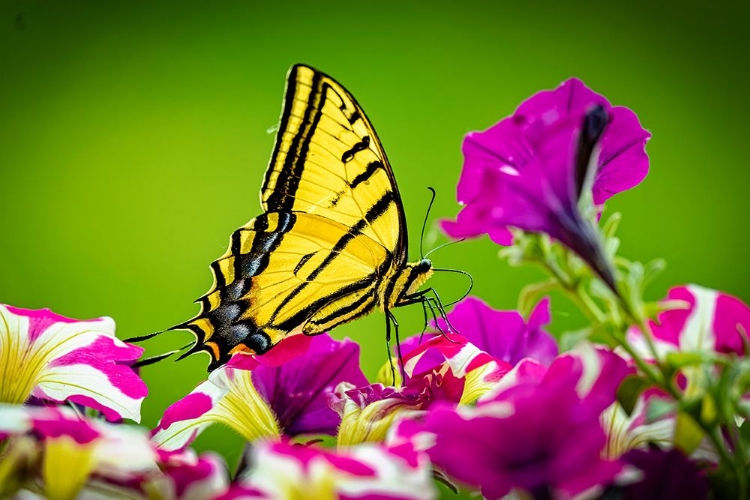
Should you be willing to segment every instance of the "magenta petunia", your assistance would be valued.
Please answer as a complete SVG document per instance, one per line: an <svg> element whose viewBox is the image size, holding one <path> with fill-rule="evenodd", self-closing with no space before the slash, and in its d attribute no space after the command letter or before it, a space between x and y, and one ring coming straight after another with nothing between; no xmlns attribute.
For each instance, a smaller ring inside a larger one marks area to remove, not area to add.
<svg viewBox="0 0 750 500"><path fill-rule="evenodd" d="M457 407L436 404L424 417L423 421L405 420L400 422L394 435L395 442L408 441L427 452L433 463L443 468L447 474L460 482L479 487L486 498L501 498L516 487L540 498L569 498L589 489L607 485L621 469L620 463L602 458L606 437L600 423L602 410L614 402L616 387L628 371L625 361L609 351L589 350L578 354L567 354L556 359L548 369L532 360L525 360L501 380L499 392L481 398L476 407Z"/></svg>
<svg viewBox="0 0 750 500"><path fill-rule="evenodd" d="M493 309L480 299L473 297L468 297L456 304L447 317L455 329L481 350L496 358L514 365L524 358L529 357L549 365L559 352L555 339L542 328L550 323L550 309L548 297L541 301L530 314L527 322L517 310L506 311ZM447 327L443 319L437 322L444 331Z"/></svg>
<svg viewBox="0 0 750 500"><path fill-rule="evenodd" d="M67 401L98 410L111 421L125 417L139 422L141 404L147 393L147 386L131 367L143 352L142 348L116 339L114 321L108 317L80 321L61 316L47 309L33 310L17 308L0 304L0 363L5 373L12 373L13 377L3 377L0 381L0 402L20 404L32 397L45 401L60 403Z"/></svg>
<svg viewBox="0 0 750 500"><path fill-rule="evenodd" d="M633 111L619 106L613 107L604 97L590 90L579 79L568 80L555 90L539 92L520 105L514 114L483 132L474 132L467 135L463 144L464 164L457 190L458 201L464 206L455 221L443 221L443 230L453 238L470 237L487 234L498 244L508 245L513 242L509 229L514 227L525 231L546 233L576 252L612 286L612 275L604 262L597 236L590 221L580 212L579 205L580 198L590 196L596 205L600 205L613 195L636 186L644 179L648 171L648 159L644 148L651 134L643 129Z"/></svg>

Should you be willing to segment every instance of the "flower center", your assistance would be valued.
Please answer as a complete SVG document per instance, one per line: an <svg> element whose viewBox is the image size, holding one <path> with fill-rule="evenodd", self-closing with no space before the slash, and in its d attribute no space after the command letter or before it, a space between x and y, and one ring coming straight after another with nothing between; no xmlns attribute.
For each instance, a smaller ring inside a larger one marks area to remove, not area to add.
<svg viewBox="0 0 750 500"><path fill-rule="evenodd" d="M47 352L42 351L42 346L32 344L27 337L19 332L28 332L28 319L22 317L10 318L0 315L0 403L22 404L27 400L38 383L43 370L48 363Z"/></svg>

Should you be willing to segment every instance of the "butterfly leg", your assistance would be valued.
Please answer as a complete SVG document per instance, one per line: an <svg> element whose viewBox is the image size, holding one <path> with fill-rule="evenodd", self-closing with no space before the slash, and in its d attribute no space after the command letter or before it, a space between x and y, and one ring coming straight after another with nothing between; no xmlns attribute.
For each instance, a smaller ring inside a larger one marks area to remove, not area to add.
<svg viewBox="0 0 750 500"><path fill-rule="evenodd" d="M402 299L397 305L400 306L408 305L420 302L427 305L432 310L433 318L437 319L433 308L436 308L440 316L445 322L448 327L448 331L452 333L458 333L455 328L451 325L444 308L441 300L437 292L434 288L430 287L407 296ZM434 297L428 297L427 293L432 293Z"/></svg>
<svg viewBox="0 0 750 500"><path fill-rule="evenodd" d="M390 345L391 335L391 330L390 311L386 311L386 343L389 365L391 369L392 375L392 385L395 386L396 382L396 374L395 369L393 363L392 354Z"/></svg>
<svg viewBox="0 0 750 500"><path fill-rule="evenodd" d="M400 343L399 330L399 324L393 313L389 310L385 310L386 320L386 341L390 366L391 366L393 385L396 386L396 375L390 348L391 330L391 322L393 325L395 333L397 359L402 380L402 384L405 383L405 374L403 360Z"/></svg>

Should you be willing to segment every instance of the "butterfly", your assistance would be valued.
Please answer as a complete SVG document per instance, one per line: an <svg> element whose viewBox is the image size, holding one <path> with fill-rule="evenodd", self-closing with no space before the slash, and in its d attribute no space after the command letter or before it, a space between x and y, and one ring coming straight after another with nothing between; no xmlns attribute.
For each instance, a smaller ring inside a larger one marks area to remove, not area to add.
<svg viewBox="0 0 750 500"><path fill-rule="evenodd" d="M335 79L311 67L297 63L288 72L281 115L271 159L264 178L260 196L263 212L232 234L227 252L211 264L215 283L198 301L202 309L197 316L168 330L187 329L195 333L195 343L183 356L202 351L210 355L209 371L219 367L237 353L262 354L288 336L296 334L315 335L361 317L379 307L386 315L386 338L390 339L390 324L398 325L390 311L399 306L431 300L418 288L434 273L430 259L407 262L408 245L405 216L395 177L375 130L355 98Z"/></svg>

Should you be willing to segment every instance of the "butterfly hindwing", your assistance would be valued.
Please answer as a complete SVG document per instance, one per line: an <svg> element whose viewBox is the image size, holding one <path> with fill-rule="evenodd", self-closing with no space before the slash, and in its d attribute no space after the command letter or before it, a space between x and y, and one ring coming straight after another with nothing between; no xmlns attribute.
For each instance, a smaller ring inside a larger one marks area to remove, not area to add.
<svg viewBox="0 0 750 500"><path fill-rule="evenodd" d="M233 234L227 252L211 265L215 277L212 289L200 299L202 309L199 315L184 326L195 332L199 340L195 348L205 350L220 364L237 351L262 353L287 335L295 333L316 334L368 312L375 304L374 290L380 277L390 265L388 253L381 245L362 233L351 233L350 228L321 216L299 212L270 212L258 216Z"/></svg>

